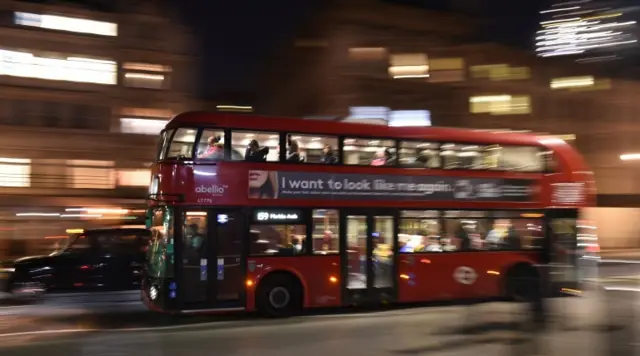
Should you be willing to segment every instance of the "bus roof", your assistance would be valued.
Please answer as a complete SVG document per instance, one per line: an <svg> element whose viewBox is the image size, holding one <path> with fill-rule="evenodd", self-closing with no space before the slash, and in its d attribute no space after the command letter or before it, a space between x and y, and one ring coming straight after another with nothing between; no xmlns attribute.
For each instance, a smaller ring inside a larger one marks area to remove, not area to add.
<svg viewBox="0 0 640 356"><path fill-rule="evenodd" d="M538 137L532 134L495 132L479 130L439 127L393 127L382 125L376 125L318 120L306 120L294 118L286 118L267 116L197 112L185 112L177 115L167 124L167 128L190 126L202 127L207 126L248 130L273 131L283 131L299 133L356 136L368 136L398 139L415 139L439 141L446 140L483 143L488 142L499 144L540 145Z"/></svg>
<svg viewBox="0 0 640 356"><path fill-rule="evenodd" d="M213 113L198 111L179 113L166 125L166 129L182 127L206 127L229 128L244 130L249 130L324 135L386 138L400 140L449 141L465 143L538 146L546 148L555 152L563 166L570 171L577 172L590 171L583 159L574 148L561 139L550 136L543 136L529 133L509 132L502 130L490 131L483 129L467 129L443 127L393 127L382 125L374 125L334 121L316 120L240 114Z"/></svg>

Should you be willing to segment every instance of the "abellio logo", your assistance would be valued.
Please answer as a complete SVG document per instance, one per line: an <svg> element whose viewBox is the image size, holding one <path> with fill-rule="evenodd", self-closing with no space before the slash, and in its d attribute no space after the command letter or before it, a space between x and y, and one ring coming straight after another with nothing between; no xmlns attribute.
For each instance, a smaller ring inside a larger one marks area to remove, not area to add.
<svg viewBox="0 0 640 356"><path fill-rule="evenodd" d="M225 190L229 187L226 185L221 185L213 184L208 186L202 185L201 185L195 188L195 192L198 193L204 193L213 195L217 196L221 196L225 194Z"/></svg>

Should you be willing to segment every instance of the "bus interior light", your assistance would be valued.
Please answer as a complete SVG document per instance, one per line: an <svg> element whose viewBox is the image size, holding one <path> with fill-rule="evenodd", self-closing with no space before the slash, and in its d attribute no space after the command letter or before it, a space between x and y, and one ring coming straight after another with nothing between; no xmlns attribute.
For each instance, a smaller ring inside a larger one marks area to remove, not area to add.
<svg viewBox="0 0 640 356"><path fill-rule="evenodd" d="M526 218L539 218L543 217L543 214L539 213L525 213L521 214L521 217Z"/></svg>

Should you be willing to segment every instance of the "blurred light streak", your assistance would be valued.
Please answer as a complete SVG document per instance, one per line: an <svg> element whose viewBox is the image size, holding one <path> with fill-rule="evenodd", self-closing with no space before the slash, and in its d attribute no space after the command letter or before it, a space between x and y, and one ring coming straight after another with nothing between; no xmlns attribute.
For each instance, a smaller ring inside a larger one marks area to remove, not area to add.
<svg viewBox="0 0 640 356"><path fill-rule="evenodd" d="M586 87L595 85L595 81L594 77L590 76L585 76L583 77L575 77L555 78L551 80L550 87L552 89L560 89L578 87Z"/></svg>
<svg viewBox="0 0 640 356"><path fill-rule="evenodd" d="M575 6L573 7L563 8L546 10L540 11L541 14L555 12L565 11L572 10L576 10L582 8L579 6Z"/></svg>
<svg viewBox="0 0 640 356"><path fill-rule="evenodd" d="M636 30L629 27L636 25L636 21L621 21L617 19L625 14L621 10L612 13L612 9L589 8L590 5L570 7L565 3L563 8L552 8L541 12L542 14L551 13L552 19L539 22L542 29L537 32L536 43L536 51L540 57L547 57L580 54L593 50L605 49L609 50L637 43ZM584 9L577 17L574 11L570 15L567 11ZM619 31L612 31L612 29L619 29Z"/></svg>
<svg viewBox="0 0 640 356"><path fill-rule="evenodd" d="M249 112L253 111L253 107L251 106L247 106L229 105L218 105L215 107L219 110L226 111L242 111Z"/></svg>
<svg viewBox="0 0 640 356"><path fill-rule="evenodd" d="M640 160L640 153L631 153L627 154L624 154L620 155L620 159L624 161L633 160Z"/></svg>
<svg viewBox="0 0 640 356"><path fill-rule="evenodd" d="M17 213L16 216L21 217L29 216L44 217L57 217L61 215L58 213L39 213L35 212L37 213Z"/></svg>

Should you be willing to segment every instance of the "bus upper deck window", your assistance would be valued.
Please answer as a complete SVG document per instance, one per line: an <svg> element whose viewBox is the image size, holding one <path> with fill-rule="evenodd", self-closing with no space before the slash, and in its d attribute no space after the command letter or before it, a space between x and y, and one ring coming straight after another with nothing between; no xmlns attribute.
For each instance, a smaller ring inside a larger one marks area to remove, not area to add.
<svg viewBox="0 0 640 356"><path fill-rule="evenodd" d="M169 143L169 139L170 139L174 131L175 130L166 130L162 132L161 137L158 144L157 150L157 156L158 160L162 160L165 159L166 154Z"/></svg>
<svg viewBox="0 0 640 356"><path fill-rule="evenodd" d="M190 159L194 157L192 157L196 134L197 129L185 128L178 128L171 139L168 151L166 155L166 159Z"/></svg>
<svg viewBox="0 0 640 356"><path fill-rule="evenodd" d="M196 149L196 157L202 160L211 161L224 160L224 153L225 133L221 130L208 130L203 130L203 131Z"/></svg>
<svg viewBox="0 0 640 356"><path fill-rule="evenodd" d="M231 160L244 160L254 162L265 162L263 161L273 162L279 160L279 134L275 132L249 131L233 131L231 134Z"/></svg>
<svg viewBox="0 0 640 356"><path fill-rule="evenodd" d="M394 140L371 138L344 138L343 162L348 165L392 166L397 163L397 155L395 151L396 142Z"/></svg>

